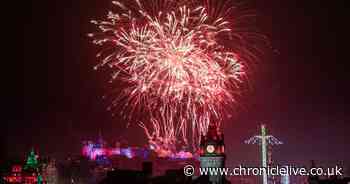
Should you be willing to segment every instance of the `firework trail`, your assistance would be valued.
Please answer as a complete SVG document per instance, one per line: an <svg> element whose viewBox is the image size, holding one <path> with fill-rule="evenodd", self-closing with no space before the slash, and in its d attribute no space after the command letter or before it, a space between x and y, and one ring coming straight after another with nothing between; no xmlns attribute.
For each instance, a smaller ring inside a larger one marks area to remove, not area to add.
<svg viewBox="0 0 350 184"><path fill-rule="evenodd" d="M221 124L225 110L236 103L236 97L240 92L241 83L245 81L247 70L247 63L257 60L256 54L259 50L255 44L262 36L251 30L246 22L251 17L251 13L240 10L238 5L231 1L199 0L178 1L174 0L134 0L132 1L113 1L115 10L109 12L106 19L102 21L90 21L98 27L98 32L89 34L93 39L93 43L101 46L102 51L96 55L102 60L94 68L107 67L112 72L111 83L117 83L123 86L118 94L113 94L111 109L122 104L125 108L122 113L130 120L137 114L144 116L139 124L145 131L150 143L154 149L172 153L176 149L176 145L184 145L196 149L201 134L206 133L209 123Z"/></svg>

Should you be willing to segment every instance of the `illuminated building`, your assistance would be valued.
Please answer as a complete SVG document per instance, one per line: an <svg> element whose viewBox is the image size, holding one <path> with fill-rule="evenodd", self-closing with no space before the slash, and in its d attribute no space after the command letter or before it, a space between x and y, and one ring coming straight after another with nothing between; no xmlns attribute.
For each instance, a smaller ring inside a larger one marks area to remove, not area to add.
<svg viewBox="0 0 350 184"><path fill-rule="evenodd" d="M200 166L203 168L224 168L225 166L225 160L226 158L224 146L224 136L222 132L214 124L210 124L206 135L201 137L200 150ZM214 184L221 184L226 183L226 180L224 176L216 175L210 175L208 180Z"/></svg>
<svg viewBox="0 0 350 184"><path fill-rule="evenodd" d="M16 164L12 166L11 170L12 171L3 177L3 178L6 182L7 183L13 183L30 184L37 184L40 176L40 174L36 172L32 172L24 170L22 167L22 165L18 165Z"/></svg>
<svg viewBox="0 0 350 184"><path fill-rule="evenodd" d="M26 162L24 166L24 170L30 171L37 172L39 168L38 155L36 155L33 149L32 149L28 157L27 158Z"/></svg>
<svg viewBox="0 0 350 184"><path fill-rule="evenodd" d="M48 183L47 178L48 175L45 175L45 172L47 168L44 164L40 162L38 158L40 158L35 153L33 149L32 149L29 154L24 164L15 164L11 166L10 170L11 171L2 176L6 183L11 183L32 184L44 184ZM42 174L44 173L44 177ZM54 182L50 182L50 184L52 183ZM50 168L53 169L55 168ZM41 172L44 171L43 173Z"/></svg>
<svg viewBox="0 0 350 184"><path fill-rule="evenodd" d="M156 151L152 144L148 145L144 147L132 147L122 146L118 141L113 147L109 145L103 140L101 132L98 139L96 142L92 141L83 141L83 145L81 151L82 155L92 160L100 163L103 165L108 165L111 157L121 156L131 159L136 157L146 159L150 158L151 154L157 153L157 157L167 158L165 159L183 160L190 159L194 156L190 153L185 151L180 151L176 153L170 154L166 154L163 157L161 153Z"/></svg>
<svg viewBox="0 0 350 184"><path fill-rule="evenodd" d="M11 173L7 174L7 176L3 177L4 180L9 183L21 183L22 181L22 166L20 165L13 165L11 169Z"/></svg>

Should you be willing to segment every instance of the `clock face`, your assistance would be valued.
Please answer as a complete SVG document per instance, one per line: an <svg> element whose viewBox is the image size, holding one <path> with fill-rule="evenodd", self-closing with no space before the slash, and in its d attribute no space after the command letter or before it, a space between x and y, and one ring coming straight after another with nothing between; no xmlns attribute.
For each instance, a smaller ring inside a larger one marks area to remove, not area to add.
<svg viewBox="0 0 350 184"><path fill-rule="evenodd" d="M212 145L208 145L206 148L207 152L209 153L213 153L215 151L215 147Z"/></svg>

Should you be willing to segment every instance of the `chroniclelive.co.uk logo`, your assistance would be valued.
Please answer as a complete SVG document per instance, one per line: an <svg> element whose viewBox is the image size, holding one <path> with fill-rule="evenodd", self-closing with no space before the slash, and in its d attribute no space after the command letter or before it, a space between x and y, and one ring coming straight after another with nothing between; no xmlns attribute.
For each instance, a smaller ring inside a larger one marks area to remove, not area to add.
<svg viewBox="0 0 350 184"><path fill-rule="evenodd" d="M207 168L199 167L199 175L215 175L234 176L247 175L247 176L251 175L255 176L262 175L266 174L272 176L294 175L309 176L309 175L316 176L335 176L333 175L341 176L343 175L342 171L343 171L342 167L336 166L337 167L328 168L316 167L310 168L300 167L288 166L264 167L248 167L238 166L240 167L228 168ZM193 176L195 172L195 167L192 165L186 165L184 168L184 174L187 176Z"/></svg>

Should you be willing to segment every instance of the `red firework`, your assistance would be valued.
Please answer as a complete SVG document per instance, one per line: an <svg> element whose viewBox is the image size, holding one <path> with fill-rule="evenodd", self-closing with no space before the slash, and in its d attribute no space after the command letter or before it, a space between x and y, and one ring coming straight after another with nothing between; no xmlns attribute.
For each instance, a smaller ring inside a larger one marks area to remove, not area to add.
<svg viewBox="0 0 350 184"><path fill-rule="evenodd" d="M224 110L236 103L236 95L241 93L240 87L245 78L247 63L257 59L255 54L258 50L253 45L263 37L252 30L247 22L251 16L237 4L231 1L201 0L196 1L156 0L144 1L138 0L124 2L113 1L116 13L110 11L104 21L91 21L98 26L99 31L88 35L93 38L93 43L100 45L103 49L97 56L103 59L95 68L109 66L113 72L111 82L126 84L118 95L113 98L112 107L122 104L129 108L123 113L130 117L140 113L149 115L140 121L139 125L144 129L150 143L155 150L166 150L172 154L176 149L175 145L180 142L185 145L191 145L195 149L198 144L200 135L207 131L209 123L221 124Z"/></svg>

